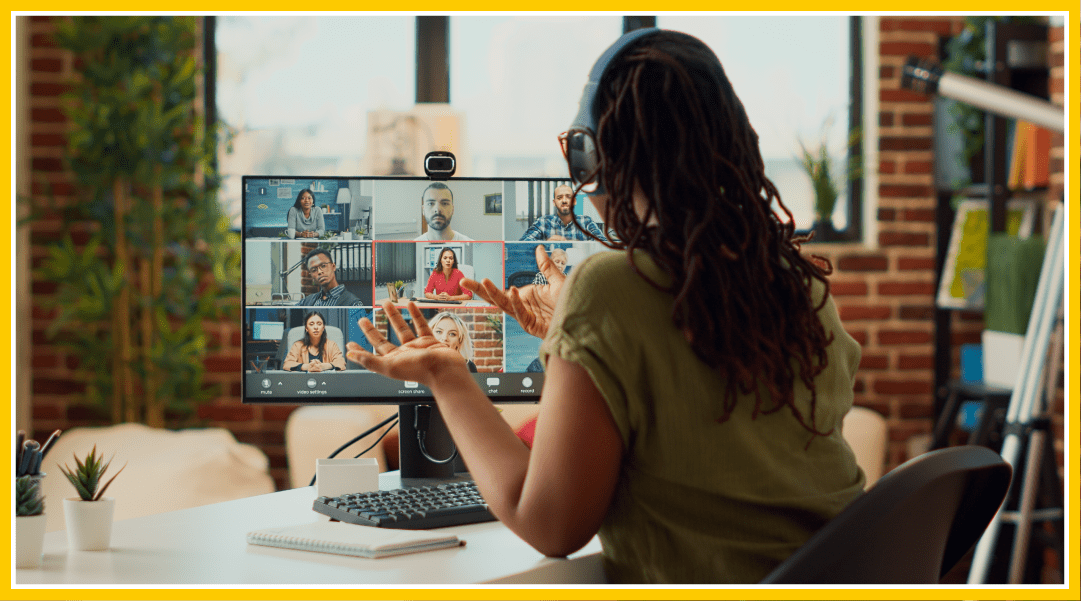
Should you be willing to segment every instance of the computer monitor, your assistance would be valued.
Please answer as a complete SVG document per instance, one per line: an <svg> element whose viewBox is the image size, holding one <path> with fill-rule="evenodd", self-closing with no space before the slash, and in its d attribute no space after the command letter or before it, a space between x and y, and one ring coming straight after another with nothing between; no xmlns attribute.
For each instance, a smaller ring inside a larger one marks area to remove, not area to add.
<svg viewBox="0 0 1081 601"><path fill-rule="evenodd" d="M453 476L450 466L428 460L454 450L437 411L417 407L435 406L431 391L416 383L388 379L334 354L334 347L344 355L348 341L372 350L357 322L366 316L393 342L397 337L388 326L382 303L389 298L403 308L408 300L415 299L432 326L457 349L482 390L496 403L538 402L545 381L538 357L540 341L486 301L452 289L448 298L438 294L449 289L438 270L445 256L467 277L518 286L539 282L534 247L543 243L569 271L586 256L605 248L598 242L541 242L520 240L537 220L553 213L554 189L567 181L550 178L453 178L439 182L415 177L244 176L243 181L242 227L244 367L242 393L243 403L312 404L396 404L401 411L400 466L402 479ZM331 349L321 358L333 367L317 373L305 372L299 352L311 320L319 322ZM592 210L586 202L577 202L575 211ZM414 432L421 432L424 440L420 449Z"/></svg>

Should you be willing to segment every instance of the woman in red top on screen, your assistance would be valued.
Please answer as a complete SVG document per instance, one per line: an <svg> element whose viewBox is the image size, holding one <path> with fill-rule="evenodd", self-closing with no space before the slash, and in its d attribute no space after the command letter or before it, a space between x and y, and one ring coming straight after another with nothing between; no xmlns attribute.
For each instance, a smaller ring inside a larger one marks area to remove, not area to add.
<svg viewBox="0 0 1081 601"><path fill-rule="evenodd" d="M438 263L439 269L433 271L425 288L425 298L433 300L454 300L459 301L472 299L472 292L461 287L460 283L464 276L463 272L458 269L458 264L455 252L450 248L443 248Z"/></svg>

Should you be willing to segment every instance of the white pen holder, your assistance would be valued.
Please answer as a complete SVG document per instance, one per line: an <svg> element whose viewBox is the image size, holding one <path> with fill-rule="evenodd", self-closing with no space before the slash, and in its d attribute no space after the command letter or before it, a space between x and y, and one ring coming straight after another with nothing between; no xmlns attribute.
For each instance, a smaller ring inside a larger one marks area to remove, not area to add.
<svg viewBox="0 0 1081 601"><path fill-rule="evenodd" d="M317 459L316 472L317 495L321 496L334 497L346 494L379 490L379 467L375 458L353 458L351 459Z"/></svg>

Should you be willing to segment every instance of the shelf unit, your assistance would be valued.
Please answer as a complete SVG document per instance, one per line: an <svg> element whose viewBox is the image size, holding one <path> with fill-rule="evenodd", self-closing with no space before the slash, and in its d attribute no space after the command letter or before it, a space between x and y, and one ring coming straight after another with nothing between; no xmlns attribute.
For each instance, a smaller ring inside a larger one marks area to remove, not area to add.
<svg viewBox="0 0 1081 601"><path fill-rule="evenodd" d="M990 199L990 233L1005 232L1007 201L1013 196L1007 186L1008 170L1007 118L985 113L985 140L982 156L975 156L969 170L974 184L962 190L939 188L936 193L936 272L941 280L955 214L951 204L952 198L959 194L967 197ZM1048 29L1046 25L1007 23L991 21L986 24L986 55L990 58L983 65L984 77L987 81L1021 91L1045 99L1049 98L1049 72L1046 59ZM940 418L951 389L950 374L954 363L951 335L954 310L941 308L936 305L934 311L934 414Z"/></svg>

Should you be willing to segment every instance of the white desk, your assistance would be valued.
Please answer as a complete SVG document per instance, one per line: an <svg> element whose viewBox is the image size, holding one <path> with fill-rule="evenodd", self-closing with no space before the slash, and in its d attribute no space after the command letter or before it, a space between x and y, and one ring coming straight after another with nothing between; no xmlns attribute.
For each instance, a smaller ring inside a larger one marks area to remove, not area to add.
<svg viewBox="0 0 1081 601"><path fill-rule="evenodd" d="M446 528L467 542L465 546L375 560L246 544L246 532L322 519L311 507L316 495L314 487L305 487L249 498L114 522L110 551L79 552L68 548L65 530L46 534L43 560L40 569L16 570L15 585L290 585L309 584L351 586L374 585L402 586L443 584L454 585L478 583L524 584L600 582L600 544L596 538L567 560L545 558L498 522ZM62 510L56 503L46 510Z"/></svg>

